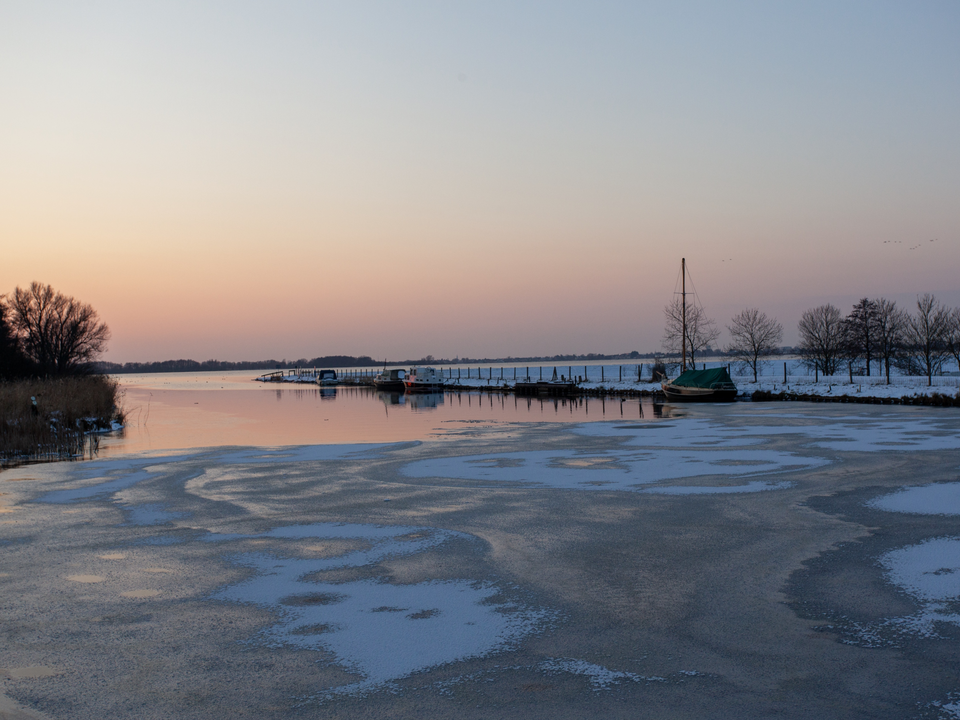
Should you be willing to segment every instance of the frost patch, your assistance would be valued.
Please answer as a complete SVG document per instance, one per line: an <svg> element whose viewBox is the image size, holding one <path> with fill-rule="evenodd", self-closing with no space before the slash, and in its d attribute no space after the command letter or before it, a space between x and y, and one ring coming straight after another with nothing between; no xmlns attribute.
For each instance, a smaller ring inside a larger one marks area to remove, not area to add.
<svg viewBox="0 0 960 720"><path fill-rule="evenodd" d="M566 673L588 677L594 692L609 689L612 685L616 685L626 682L662 682L666 678L658 677L648 677L625 671L614 671L602 666L584 660L562 659L551 659L541 662L537 668L546 673Z"/></svg>
<svg viewBox="0 0 960 720"><path fill-rule="evenodd" d="M627 437L630 445L642 447L681 448L712 447L743 447L762 443L765 437L793 435L809 438L815 447L845 451L927 451L960 449L960 436L952 429L931 420L914 419L878 421L867 417L844 417L825 422L823 418L805 417L809 424L777 425L769 424L772 416L768 415L758 418L764 424L755 426L735 426L723 425L707 419L677 419L657 426L655 431L647 430L649 426L637 425L632 427L619 424L600 422L581 425L575 430L579 434L594 437Z"/></svg>
<svg viewBox="0 0 960 720"><path fill-rule="evenodd" d="M896 618L889 621L905 631L927 637L936 637L935 627L937 623L948 623L960 626L960 614L951 609L951 605L960 599L960 538L936 538L918 544L886 553L880 560L888 575L889 579L920 602L922 606L919 612L907 617Z"/></svg>
<svg viewBox="0 0 960 720"><path fill-rule="evenodd" d="M873 499L866 504L870 507L884 511L917 514L946 515L960 515L960 483L943 483L916 487L905 488L894 493Z"/></svg>
<svg viewBox="0 0 960 720"><path fill-rule="evenodd" d="M822 466L828 462L823 459L806 457L780 451L752 449L728 450L686 450L655 448L642 451L614 451L586 456L572 450L504 453L494 455L435 458L411 462L401 469L401 474L414 478L441 478L526 484L567 489L606 489L633 490L642 485L707 475L745 477ZM775 489L780 486L748 485L738 492L753 492L764 489ZM734 492L738 490L706 488L704 492ZM677 494L693 493L694 489L677 489Z"/></svg>
<svg viewBox="0 0 960 720"><path fill-rule="evenodd" d="M501 598L501 590L494 582L471 580L436 580L407 585L391 584L384 578L332 583L306 580L326 570L368 566L382 560L419 553L455 538L471 538L465 534L422 527L319 524L278 528L259 535L212 536L213 542L252 538L352 538L365 540L371 547L330 558L279 558L262 554L243 554L236 561L257 571L251 578L216 592L214 599L253 604L275 610L280 621L262 632L259 639L270 646L330 651L338 665L364 679L306 698L314 700L345 694L363 694L390 686L392 682L431 667L508 650L543 626L550 614L545 610L529 608Z"/></svg>

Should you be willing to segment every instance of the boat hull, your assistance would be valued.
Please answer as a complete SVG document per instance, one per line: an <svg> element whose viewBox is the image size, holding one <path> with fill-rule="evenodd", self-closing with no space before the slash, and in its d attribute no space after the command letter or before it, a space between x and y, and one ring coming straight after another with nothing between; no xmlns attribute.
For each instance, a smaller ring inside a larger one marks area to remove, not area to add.
<svg viewBox="0 0 960 720"><path fill-rule="evenodd" d="M675 402L735 402L738 392L736 388L698 388L678 386L663 383L662 388L667 400Z"/></svg>
<svg viewBox="0 0 960 720"><path fill-rule="evenodd" d="M404 384L405 389L409 392L435 392L442 391L444 387L442 382L427 382L405 381Z"/></svg>

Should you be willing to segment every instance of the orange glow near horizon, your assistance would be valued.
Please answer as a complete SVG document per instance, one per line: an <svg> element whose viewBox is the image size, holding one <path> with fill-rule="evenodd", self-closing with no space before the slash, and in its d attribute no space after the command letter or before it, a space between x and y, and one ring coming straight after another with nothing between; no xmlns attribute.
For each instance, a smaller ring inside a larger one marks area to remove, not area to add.
<svg viewBox="0 0 960 720"><path fill-rule="evenodd" d="M844 310L862 296L893 298L908 305L918 293L933 292L950 306L960 305L956 268L960 266L960 165L958 84L960 11L948 6L920 14L906 8L879 9L869 30L838 7L813 24L801 8L766 7L751 13L704 7L699 15L617 5L600 14L559 7L546 27L531 6L512 7L509 22L476 7L453 7L435 15L395 8L377 17L346 7L287 6L286 15L247 5L230 12L231 35L211 31L225 21L221 8L198 5L48 13L29 7L0 9L0 86L7 110L0 119L0 295L38 280L94 306L114 335L106 359L121 362L178 358L248 360L342 354L395 358L656 352L681 256L687 258L703 306L721 329L743 307L757 307L780 318L790 345L802 310L831 301Z"/></svg>

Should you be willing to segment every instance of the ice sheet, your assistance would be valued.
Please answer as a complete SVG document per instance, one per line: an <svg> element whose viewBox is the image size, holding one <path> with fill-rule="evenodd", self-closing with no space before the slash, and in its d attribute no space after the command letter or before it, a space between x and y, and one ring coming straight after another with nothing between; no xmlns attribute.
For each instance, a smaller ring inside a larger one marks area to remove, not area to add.
<svg viewBox="0 0 960 720"><path fill-rule="evenodd" d="M946 515L960 515L960 482L927 485L905 488L897 492L877 498L867 503L871 507L885 511L919 514Z"/></svg>
<svg viewBox="0 0 960 720"><path fill-rule="evenodd" d="M281 558L259 554L238 555L237 562L257 570L253 577L215 593L214 599L255 604L277 610L280 620L264 630L260 641L275 645L330 651L345 670L363 677L358 682L336 688L320 695L365 693L426 668L509 649L522 638L539 630L549 615L548 611L527 607L499 598L502 590L490 580L436 580L404 585L394 584L382 578L333 583L305 579L325 570L368 566L386 558L410 555L453 540L471 538L460 533L428 528L321 524L280 528L258 535L210 538L216 540L265 537L295 539L357 538L371 544L371 548L332 558Z"/></svg>
<svg viewBox="0 0 960 720"><path fill-rule="evenodd" d="M575 489L635 490L643 485L700 476L714 475L745 477L794 469L808 469L826 464L826 460L770 450L678 450L663 448L654 448L641 452L607 452L588 455L575 451L535 451L427 459L406 464L400 471L407 477L469 480L538 485L554 488Z"/></svg>

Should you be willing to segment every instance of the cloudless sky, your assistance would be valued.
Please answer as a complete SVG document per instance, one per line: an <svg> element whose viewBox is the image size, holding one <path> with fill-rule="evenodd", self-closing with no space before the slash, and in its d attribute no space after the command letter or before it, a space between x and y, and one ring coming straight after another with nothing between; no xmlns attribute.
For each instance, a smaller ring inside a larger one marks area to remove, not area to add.
<svg viewBox="0 0 960 720"><path fill-rule="evenodd" d="M905 304L926 291L955 306L960 297L960 2L346 2L7 2L0 3L0 294L39 280L93 305L112 329L109 361L297 358L340 353L394 358L644 352L660 349L664 307L673 297L681 258L686 256L701 303L722 329L741 308L756 307L780 319L792 344L802 310L831 301L846 312L860 296L886 296Z"/></svg>

